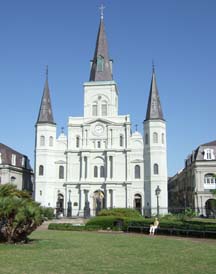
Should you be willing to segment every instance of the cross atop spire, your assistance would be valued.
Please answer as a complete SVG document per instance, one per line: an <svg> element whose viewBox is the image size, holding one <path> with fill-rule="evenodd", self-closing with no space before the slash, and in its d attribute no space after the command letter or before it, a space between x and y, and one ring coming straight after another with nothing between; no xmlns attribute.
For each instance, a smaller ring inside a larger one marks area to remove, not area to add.
<svg viewBox="0 0 216 274"><path fill-rule="evenodd" d="M105 7L102 3L100 7L99 7L101 18L102 20L104 17L104 11Z"/></svg>
<svg viewBox="0 0 216 274"><path fill-rule="evenodd" d="M152 61L152 72L155 73L155 66L153 58Z"/></svg>
<svg viewBox="0 0 216 274"><path fill-rule="evenodd" d="M46 78L48 81L48 65L46 65Z"/></svg>

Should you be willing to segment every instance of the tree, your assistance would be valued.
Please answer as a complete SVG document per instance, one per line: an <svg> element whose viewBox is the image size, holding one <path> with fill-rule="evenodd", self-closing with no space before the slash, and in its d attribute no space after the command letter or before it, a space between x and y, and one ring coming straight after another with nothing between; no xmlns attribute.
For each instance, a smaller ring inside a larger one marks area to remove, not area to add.
<svg viewBox="0 0 216 274"><path fill-rule="evenodd" d="M26 237L39 226L43 222L42 218L41 209L38 203L33 201L28 193L24 191L18 190L15 185L9 184L4 185L0 186L0 241L3 242L13 243L18 242L27 242L28 238Z"/></svg>

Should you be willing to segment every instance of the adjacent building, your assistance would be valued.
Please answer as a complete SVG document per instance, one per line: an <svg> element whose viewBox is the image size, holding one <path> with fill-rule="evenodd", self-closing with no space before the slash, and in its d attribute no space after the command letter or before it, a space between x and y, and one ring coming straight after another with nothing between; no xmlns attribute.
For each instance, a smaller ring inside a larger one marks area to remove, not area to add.
<svg viewBox="0 0 216 274"><path fill-rule="evenodd" d="M169 209L172 212L180 212L187 208L191 208L195 210L198 215L202 215L207 216L215 215L216 203L216 197L213 191L216 190L216 141L212 141L201 145L189 155L185 161L185 167L173 177L169 179L168 185Z"/></svg>
<svg viewBox="0 0 216 274"><path fill-rule="evenodd" d="M30 163L28 157L1 143L0 144L0 184L12 183L13 184L17 185L17 188L21 190L26 190L32 193L33 187L33 171L30 165Z"/></svg>
<svg viewBox="0 0 216 274"><path fill-rule="evenodd" d="M157 203L155 189L159 186L161 190L159 200L161 213L167 213L167 172L166 123L164 119L157 87L155 71L153 70L146 117L144 123L145 139L139 131L132 132L130 115L120 115L118 110L119 98L118 86L113 77L112 69L113 63L109 57L107 40L105 32L103 15L101 15L95 50L91 65L89 81L84 83L84 104L83 109L84 115L80 117L68 117L68 132L67 137L63 131L57 139L57 126L54 119L52 108L48 77L46 77L45 84L38 117L35 128L36 139L35 154L35 199L43 205L56 208L57 213L69 215L94 215L102 208L111 208L115 207L128 208L135 208L147 216L156 213Z"/></svg>

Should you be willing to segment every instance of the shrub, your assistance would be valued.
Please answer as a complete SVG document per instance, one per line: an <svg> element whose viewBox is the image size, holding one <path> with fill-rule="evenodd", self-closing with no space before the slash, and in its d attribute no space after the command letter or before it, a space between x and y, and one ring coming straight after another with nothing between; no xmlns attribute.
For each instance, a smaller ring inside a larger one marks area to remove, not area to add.
<svg viewBox="0 0 216 274"><path fill-rule="evenodd" d="M101 210L98 214L98 216L109 216L126 217L130 217L132 218L141 217L141 215L137 210L128 208L115 208L113 209L105 209Z"/></svg>
<svg viewBox="0 0 216 274"><path fill-rule="evenodd" d="M39 204L33 201L27 192L18 190L15 185L8 184L0 186L0 241L3 242L13 243L18 242L27 242L27 236L33 231L42 223L42 219L41 210Z"/></svg>
<svg viewBox="0 0 216 274"><path fill-rule="evenodd" d="M117 220L119 220L119 218L114 216L98 216L96 217L95 217L89 220L86 224L86 226L87 226L91 225L89 226L95 225L101 228L102 229L112 228L111 229L116 225L114 225Z"/></svg>
<svg viewBox="0 0 216 274"><path fill-rule="evenodd" d="M50 207L41 207L41 213L45 221L45 219L46 219L50 220L54 218L54 209Z"/></svg>

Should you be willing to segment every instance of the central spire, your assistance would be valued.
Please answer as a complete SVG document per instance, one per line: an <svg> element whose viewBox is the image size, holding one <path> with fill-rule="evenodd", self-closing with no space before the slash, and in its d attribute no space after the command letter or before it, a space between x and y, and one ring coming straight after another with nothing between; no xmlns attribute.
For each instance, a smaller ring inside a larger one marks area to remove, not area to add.
<svg viewBox="0 0 216 274"><path fill-rule="evenodd" d="M108 46L105 32L104 21L104 17L103 10L106 7L102 6L100 7L101 13L100 23L99 27L96 44L95 50L94 57L92 61L92 65L90 75L90 81L111 81L112 79L112 74L109 56L108 51Z"/></svg>

